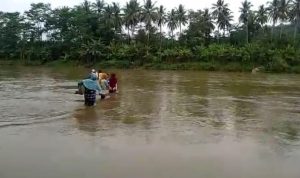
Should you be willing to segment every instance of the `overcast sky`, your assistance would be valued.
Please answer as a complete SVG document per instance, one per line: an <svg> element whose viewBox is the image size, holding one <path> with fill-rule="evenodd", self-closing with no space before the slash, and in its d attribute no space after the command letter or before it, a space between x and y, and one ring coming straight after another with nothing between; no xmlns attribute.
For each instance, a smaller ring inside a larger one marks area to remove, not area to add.
<svg viewBox="0 0 300 178"><path fill-rule="evenodd" d="M52 7L53 8L54 8L62 6L71 6L77 5L83 2L83 0L0 0L0 11L11 12L17 11L22 12L29 9L31 3L39 3L37 2L50 3ZM187 9L192 9L197 10L195 9L211 8L213 2L215 2L218 0L157 0L156 6L157 5L163 5L169 10L172 8L177 7L181 2L185 7ZM239 14L239 8L241 5L242 0L225 0L225 2L229 3L230 7L230 8L234 13L235 21L237 21ZM257 9L258 6L262 4L267 4L265 3L269 0L250 0L254 6L253 5L253 9ZM117 2L122 6L129 0L105 0L105 2ZM143 0L138 0L139 2L143 2ZM91 0L89 1L93 2L96 0Z"/></svg>

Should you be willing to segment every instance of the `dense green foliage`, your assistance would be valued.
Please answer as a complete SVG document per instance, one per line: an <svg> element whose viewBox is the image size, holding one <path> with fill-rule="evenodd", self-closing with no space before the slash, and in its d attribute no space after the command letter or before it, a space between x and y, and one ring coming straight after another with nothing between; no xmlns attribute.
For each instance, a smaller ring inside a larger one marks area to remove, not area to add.
<svg viewBox="0 0 300 178"><path fill-rule="evenodd" d="M168 11L163 7L150 0L146 0L142 4L136 0L130 0L123 8L116 3L107 4L102 0L98 0L93 3L86 0L81 4L72 8L64 7L52 9L50 5L42 3L32 4L30 9L22 14L18 13L0 12L0 59L18 60L28 64L44 64L58 60L73 61L80 64L91 65L99 63L105 67L122 67L126 68L142 66L150 68L171 69L191 69L214 70L249 71L258 66L265 71L284 72L300 72L300 0L287 1L283 0L273 0L265 5L260 6L258 10L253 10L251 2L246 0L241 3L239 21L238 25L233 23L232 13L227 4L222 0L218 0L213 4L211 9L197 10L186 10L182 4ZM272 26L267 25L269 21Z"/></svg>

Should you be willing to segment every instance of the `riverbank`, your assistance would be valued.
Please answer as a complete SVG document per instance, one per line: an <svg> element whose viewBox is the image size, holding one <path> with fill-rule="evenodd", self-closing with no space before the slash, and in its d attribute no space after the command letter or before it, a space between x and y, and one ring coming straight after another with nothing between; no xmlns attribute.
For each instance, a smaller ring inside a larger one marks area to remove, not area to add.
<svg viewBox="0 0 300 178"><path fill-rule="evenodd" d="M55 69L61 69L78 67L87 68L94 68L99 69L103 68L108 69L138 69L161 70L184 70L207 71L212 71L235 72L252 72L279 73L300 73L300 66L287 66L284 68L279 69L277 68L273 70L268 69L268 67L261 65L260 66L252 64L233 62L227 63L217 62L211 63L213 62L197 62L197 61L169 63L170 62L154 62L142 64L138 61L133 62L124 60L113 60L97 62L93 64L89 64L81 63L77 61L67 60L58 60L49 62L41 63L37 61L27 62L22 61L18 60L4 60L0 61L0 65L19 66L38 66L49 67Z"/></svg>

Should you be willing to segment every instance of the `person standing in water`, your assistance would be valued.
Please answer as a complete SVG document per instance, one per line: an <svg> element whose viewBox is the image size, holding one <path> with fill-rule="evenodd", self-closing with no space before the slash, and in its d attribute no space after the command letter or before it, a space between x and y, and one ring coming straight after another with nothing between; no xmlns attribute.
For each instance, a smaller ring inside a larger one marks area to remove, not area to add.
<svg viewBox="0 0 300 178"><path fill-rule="evenodd" d="M89 79L82 80L82 83L84 87L84 95L85 105L89 106L93 106L95 104L96 100L97 91L98 91L100 96L101 96L101 99L104 99L105 97L105 95L101 92L103 92L101 88L97 79L97 75L94 74L93 73Z"/></svg>
<svg viewBox="0 0 300 178"><path fill-rule="evenodd" d="M108 82L108 75L100 70L98 72L98 78L101 89L105 91L108 91L109 87Z"/></svg>
<svg viewBox="0 0 300 178"><path fill-rule="evenodd" d="M116 92L117 90L117 81L116 74L114 73L112 73L110 78L109 79L109 83L108 81L109 85L109 92L112 93Z"/></svg>
<svg viewBox="0 0 300 178"><path fill-rule="evenodd" d="M78 94L83 95L84 93L84 89L85 87L83 85L83 80L82 80L78 82L78 91L75 92L75 94ZM94 75L98 76L98 74L96 70L94 69L92 69L90 73L89 73L87 77L84 78L87 79L91 79L93 75L94 77Z"/></svg>
<svg viewBox="0 0 300 178"><path fill-rule="evenodd" d="M86 79L91 78L92 75L94 75L98 76L98 72L94 69L92 69L88 76L87 78L86 76Z"/></svg>
<svg viewBox="0 0 300 178"><path fill-rule="evenodd" d="M102 72L102 70L98 70L98 75L99 81L103 79L107 80L108 76L105 72Z"/></svg>

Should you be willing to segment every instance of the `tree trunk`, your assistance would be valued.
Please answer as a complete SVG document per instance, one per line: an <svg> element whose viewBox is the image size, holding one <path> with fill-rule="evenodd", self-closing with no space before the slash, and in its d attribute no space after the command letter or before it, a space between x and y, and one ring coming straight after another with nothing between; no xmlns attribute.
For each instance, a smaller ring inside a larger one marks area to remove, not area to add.
<svg viewBox="0 0 300 178"><path fill-rule="evenodd" d="M23 50L21 48L20 55L20 60L23 61Z"/></svg>
<svg viewBox="0 0 300 178"><path fill-rule="evenodd" d="M275 26L275 22L273 22L271 33L271 43L273 40L274 30Z"/></svg>
<svg viewBox="0 0 300 178"><path fill-rule="evenodd" d="M182 26L181 28L181 23L179 23L180 27L180 32L179 36L181 36Z"/></svg>
<svg viewBox="0 0 300 178"><path fill-rule="evenodd" d="M299 24L299 16L296 20L295 26L294 29L294 44L296 44L297 32Z"/></svg>
<svg viewBox="0 0 300 178"><path fill-rule="evenodd" d="M280 26L280 40L282 37L283 27L283 23L281 23Z"/></svg>
<svg viewBox="0 0 300 178"><path fill-rule="evenodd" d="M249 34L248 23L246 26L246 44L250 43L249 42Z"/></svg>
<svg viewBox="0 0 300 178"><path fill-rule="evenodd" d="M220 37L219 32L220 34L220 28L218 26L218 34L217 35L218 43L220 43Z"/></svg>
<svg viewBox="0 0 300 178"><path fill-rule="evenodd" d="M148 30L147 39L147 43L149 46L150 36L150 30Z"/></svg>
<svg viewBox="0 0 300 178"><path fill-rule="evenodd" d="M131 31L132 35L132 39L133 39L135 38L133 38L134 36L135 27L133 25L132 29L132 33ZM134 40L134 46L136 43L136 41Z"/></svg>
<svg viewBox="0 0 300 178"><path fill-rule="evenodd" d="M205 46L207 47L209 45L210 41L210 34L209 33L205 33Z"/></svg>
<svg viewBox="0 0 300 178"><path fill-rule="evenodd" d="M173 30L171 31L172 37L172 46L173 48L174 40Z"/></svg>
<svg viewBox="0 0 300 178"><path fill-rule="evenodd" d="M130 31L128 27L128 44L130 44Z"/></svg>
<svg viewBox="0 0 300 178"><path fill-rule="evenodd" d="M148 57L149 51L149 46L150 34L150 30L148 28L147 41L147 48L146 53Z"/></svg>
<svg viewBox="0 0 300 178"><path fill-rule="evenodd" d="M160 53L160 60L162 55L162 53L161 55L162 51L162 27L160 24L160 49L159 47L160 51L159 49Z"/></svg>
<svg viewBox="0 0 300 178"><path fill-rule="evenodd" d="M297 24L296 22L294 29L294 44L296 42L297 30L298 26L297 28Z"/></svg>
<svg viewBox="0 0 300 178"><path fill-rule="evenodd" d="M229 35L230 38L231 36L231 29L227 27L227 31Z"/></svg>

